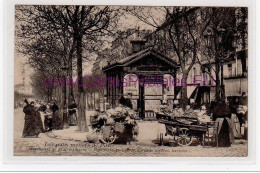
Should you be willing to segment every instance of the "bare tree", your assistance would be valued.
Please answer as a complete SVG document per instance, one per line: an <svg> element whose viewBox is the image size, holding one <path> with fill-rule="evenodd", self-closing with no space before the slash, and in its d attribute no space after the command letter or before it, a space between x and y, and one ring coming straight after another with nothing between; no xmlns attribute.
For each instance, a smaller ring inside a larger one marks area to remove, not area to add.
<svg viewBox="0 0 260 173"><path fill-rule="evenodd" d="M215 99L218 103L221 98L225 98L225 95L223 81L223 65L222 65L225 61L229 60L232 55L236 54L236 49L234 46L235 36L238 30L238 25L235 23L238 21L235 15L236 8L206 8L201 16L204 21L210 19L207 26L204 29L204 38L200 38L205 41L201 45L201 51L200 51L204 58L203 60L206 65L213 71L216 77L215 79L216 87Z"/></svg>
<svg viewBox="0 0 260 173"><path fill-rule="evenodd" d="M201 32L201 25L206 25L199 20L199 12L200 8L196 7L165 7L157 8L158 11L162 12L164 20L156 20L156 17L150 14L151 13L145 14L139 12L144 9L139 9L139 11L137 7L133 9L127 9L128 12L136 17L145 23L150 25L156 28L156 32L161 31L159 30L164 30L167 35L167 41L169 41L174 52L174 56L177 57L177 60L180 66L181 71L183 79L187 80L189 72L197 60L197 55L198 51ZM184 107L188 104L187 91L187 87L185 86L181 88L182 100L182 106ZM164 21L160 22L157 21Z"/></svg>
<svg viewBox="0 0 260 173"><path fill-rule="evenodd" d="M50 57L50 63L54 62L61 65L57 68L65 75L70 74L72 77L73 58L74 52L76 56L78 84L78 91L79 95L78 100L82 100L81 97L84 97L84 92L82 84L82 64L84 60L90 60L89 56L92 52L96 51L99 47L97 43L102 43L100 38L108 33L110 28L114 26L111 21L116 19L117 9L113 7L103 6L17 6L17 18L20 23L20 28L18 34L21 38L20 42L20 52L30 56L32 60L38 64L39 58L43 61L46 57ZM79 130L83 131L87 130L85 118L84 102L79 102ZM34 45L42 45L43 41L48 40L41 50L31 46ZM63 91L63 107L66 103L66 87ZM54 42L50 47L47 43L54 41ZM49 64L44 62L40 61L44 65ZM42 55L38 57L34 55L36 54ZM33 51L33 54L28 54ZM73 90L71 87L71 94Z"/></svg>

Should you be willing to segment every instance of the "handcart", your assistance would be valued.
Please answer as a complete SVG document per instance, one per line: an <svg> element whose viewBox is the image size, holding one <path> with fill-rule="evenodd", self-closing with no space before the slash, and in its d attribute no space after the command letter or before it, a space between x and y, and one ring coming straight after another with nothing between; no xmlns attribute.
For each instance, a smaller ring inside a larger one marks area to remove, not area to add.
<svg viewBox="0 0 260 173"><path fill-rule="evenodd" d="M207 126L203 124L199 124L197 118L189 117L185 116L179 117L173 117L161 114L157 114L157 118L159 121L159 123L165 124L166 130L166 135L170 135L171 136L173 141L175 141L178 145L183 146L188 146L192 144L192 143L195 139L199 140L201 144L203 144L204 138L205 135L208 129L208 127Z"/></svg>
<svg viewBox="0 0 260 173"><path fill-rule="evenodd" d="M108 122L108 120L106 119L101 119L97 121L96 121L94 117L92 118L91 119L91 123L93 131L99 136L99 140L103 143L107 144L111 144L116 143L125 144L128 142L133 141L134 137L132 137L138 133L137 131L138 127L135 121L132 122L134 123L127 123L123 121L121 117L116 117L114 118L114 122Z"/></svg>

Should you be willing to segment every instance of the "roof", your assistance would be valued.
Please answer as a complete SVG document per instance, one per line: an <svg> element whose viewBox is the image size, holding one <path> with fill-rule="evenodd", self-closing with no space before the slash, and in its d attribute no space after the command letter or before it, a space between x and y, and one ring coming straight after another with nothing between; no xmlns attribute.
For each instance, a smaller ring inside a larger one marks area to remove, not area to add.
<svg viewBox="0 0 260 173"><path fill-rule="evenodd" d="M164 61L170 65L174 67L178 66L177 65L177 63L173 60L169 58L157 51L152 48L147 48L143 50L126 57L122 59L120 59L111 64L108 65L103 68L103 72L104 71L114 68L118 66L127 66L149 55L153 55L158 58Z"/></svg>

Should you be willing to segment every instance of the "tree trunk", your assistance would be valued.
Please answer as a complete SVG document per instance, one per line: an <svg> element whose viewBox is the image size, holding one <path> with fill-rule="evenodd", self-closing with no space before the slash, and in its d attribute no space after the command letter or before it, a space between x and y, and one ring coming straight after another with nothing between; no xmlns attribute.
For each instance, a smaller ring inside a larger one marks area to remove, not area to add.
<svg viewBox="0 0 260 173"><path fill-rule="evenodd" d="M73 69L72 65L73 59L73 54L75 46L75 41L76 43L75 39L73 39L73 43L69 54L69 76L73 83L73 80ZM75 101L74 95L73 88L74 87L72 82L71 85L69 87L69 99L68 97L69 101L68 99L69 104L72 104L72 101Z"/></svg>
<svg viewBox="0 0 260 173"><path fill-rule="evenodd" d="M181 97L182 99L181 106L184 110L188 104L187 89L187 85L186 87L185 85L181 87ZM183 74L183 79L184 79L188 80L187 79L188 74L184 73Z"/></svg>
<svg viewBox="0 0 260 173"><path fill-rule="evenodd" d="M83 79L82 64L82 36L78 36L77 41L77 66L78 82L78 91L79 93L83 93L84 91L82 83L83 82L82 77Z"/></svg>
<svg viewBox="0 0 260 173"><path fill-rule="evenodd" d="M67 118L68 120L67 115L67 109L66 111L67 105L67 95L66 86L66 82L65 77L66 79L65 75L63 75L63 79L61 80L65 80L62 82L64 82L64 86L62 87L63 93L63 102L62 107L63 105L62 109L63 121L63 126L66 125L67 125Z"/></svg>
<svg viewBox="0 0 260 173"><path fill-rule="evenodd" d="M225 99L225 89L223 75L223 65L221 65L221 98L224 99Z"/></svg>
<svg viewBox="0 0 260 173"><path fill-rule="evenodd" d="M217 57L216 59L215 63L216 62L215 66L216 70L216 94L215 98L217 103L221 102L220 101L220 82L219 75L220 67L219 62Z"/></svg>
<svg viewBox="0 0 260 173"><path fill-rule="evenodd" d="M85 109L86 104L86 100L84 95L84 91L82 83L83 82L82 77L83 79L82 68L82 36L79 34L76 35L77 47L77 64L78 88L79 97L78 100L79 100L78 105L78 117L79 121L78 125L78 129L80 132L84 132L88 131L88 129L86 125Z"/></svg>

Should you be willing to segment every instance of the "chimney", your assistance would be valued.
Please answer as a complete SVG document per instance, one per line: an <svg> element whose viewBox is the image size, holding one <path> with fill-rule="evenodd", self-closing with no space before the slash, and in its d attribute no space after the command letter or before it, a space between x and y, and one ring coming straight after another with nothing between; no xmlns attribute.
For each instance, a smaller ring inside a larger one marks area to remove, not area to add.
<svg viewBox="0 0 260 173"><path fill-rule="evenodd" d="M136 53L144 49L146 41L147 40L142 39L139 35L139 30L138 33L134 33L134 37L133 40L130 41L130 42L132 45L132 53Z"/></svg>

